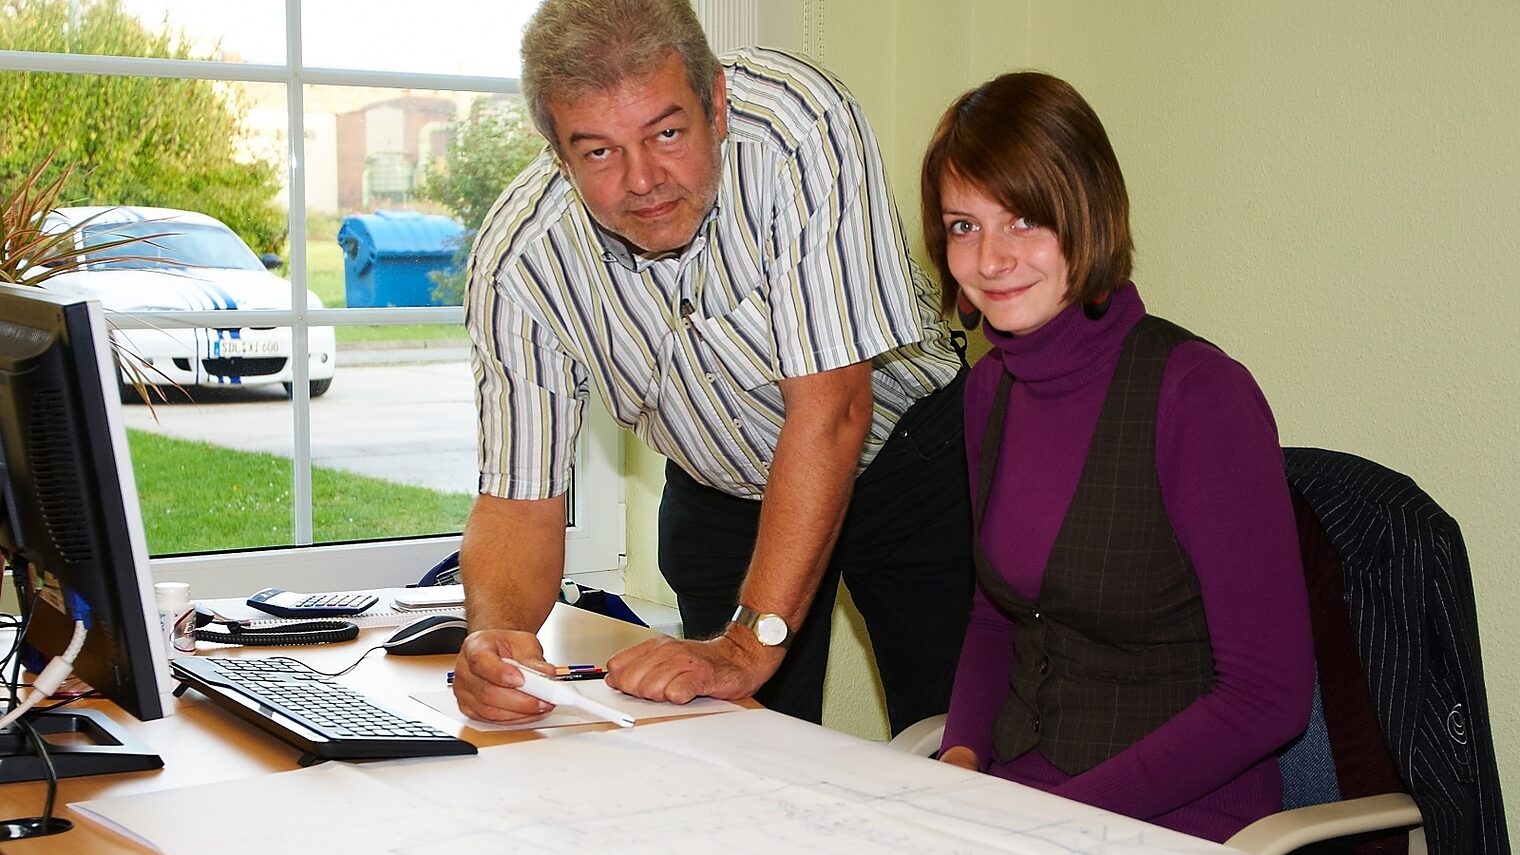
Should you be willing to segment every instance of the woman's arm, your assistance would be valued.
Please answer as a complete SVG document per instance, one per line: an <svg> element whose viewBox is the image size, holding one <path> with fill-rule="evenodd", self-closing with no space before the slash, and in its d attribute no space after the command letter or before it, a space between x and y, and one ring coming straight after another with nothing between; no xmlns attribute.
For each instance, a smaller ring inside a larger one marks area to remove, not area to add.
<svg viewBox="0 0 1520 855"><path fill-rule="evenodd" d="M1009 692L1008 677L1012 662L1013 624L992 605L978 587L974 595L972 611L956 673L942 744L942 750L961 745L974 753L976 769L985 769L992 750L992 728L998 713Z"/></svg>
<svg viewBox="0 0 1520 855"><path fill-rule="evenodd" d="M972 609L956 673L941 750L957 746L965 747L973 753L976 768L985 768L992 750L992 725L1008 692L1008 676L1012 662L1013 625L986 597L978 583L973 598ZM987 425L990 402L1001 372L1001 365L994 358L984 358L973 368L967 381L964 410L967 461L973 505L976 501L981 445Z"/></svg>

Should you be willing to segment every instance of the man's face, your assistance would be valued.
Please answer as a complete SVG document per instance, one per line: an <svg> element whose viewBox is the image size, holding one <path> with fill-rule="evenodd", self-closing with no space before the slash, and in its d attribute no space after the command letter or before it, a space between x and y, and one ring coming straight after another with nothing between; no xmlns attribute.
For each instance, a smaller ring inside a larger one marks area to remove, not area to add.
<svg viewBox="0 0 1520 855"><path fill-rule="evenodd" d="M708 123L703 106L687 82L685 67L673 52L659 70L646 77L626 80L607 90L586 94L571 101L549 101L558 146L570 176L595 221L645 254L674 251L687 246L716 200L721 168L721 142L726 133L726 91L720 71L713 91L713 123Z"/></svg>

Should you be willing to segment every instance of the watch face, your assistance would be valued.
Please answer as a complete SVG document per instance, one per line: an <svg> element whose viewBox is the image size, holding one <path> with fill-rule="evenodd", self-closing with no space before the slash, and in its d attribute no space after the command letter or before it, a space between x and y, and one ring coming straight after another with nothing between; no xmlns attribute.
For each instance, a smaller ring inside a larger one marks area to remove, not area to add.
<svg viewBox="0 0 1520 855"><path fill-rule="evenodd" d="M788 627L782 618L772 613L760 616L754 627L756 635L761 644L765 646L776 646L782 644L786 639L788 632Z"/></svg>

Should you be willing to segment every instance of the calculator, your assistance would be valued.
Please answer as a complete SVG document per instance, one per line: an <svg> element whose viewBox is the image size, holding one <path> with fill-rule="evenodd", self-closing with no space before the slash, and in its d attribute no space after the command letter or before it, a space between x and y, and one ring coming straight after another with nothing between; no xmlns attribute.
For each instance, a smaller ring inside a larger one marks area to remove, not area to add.
<svg viewBox="0 0 1520 855"><path fill-rule="evenodd" d="M274 588L266 588L249 597L246 602L249 606L279 617L292 619L339 617L359 614L376 604L379 599L373 594L349 592L323 593L300 593Z"/></svg>

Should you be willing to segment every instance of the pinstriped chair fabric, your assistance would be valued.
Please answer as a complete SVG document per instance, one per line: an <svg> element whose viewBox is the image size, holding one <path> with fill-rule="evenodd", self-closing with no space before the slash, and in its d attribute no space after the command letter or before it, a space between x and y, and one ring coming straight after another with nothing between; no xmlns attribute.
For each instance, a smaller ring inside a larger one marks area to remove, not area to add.
<svg viewBox="0 0 1520 855"><path fill-rule="evenodd" d="M1410 478L1354 455L1312 448L1286 448L1285 459L1289 484L1311 509L1341 561L1346 605L1369 692L1396 771L1421 811L1429 851L1438 855L1502 855L1510 852L1486 701L1470 571L1458 524Z"/></svg>

